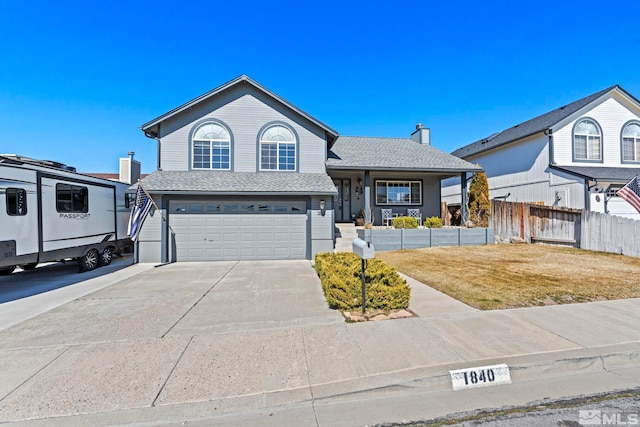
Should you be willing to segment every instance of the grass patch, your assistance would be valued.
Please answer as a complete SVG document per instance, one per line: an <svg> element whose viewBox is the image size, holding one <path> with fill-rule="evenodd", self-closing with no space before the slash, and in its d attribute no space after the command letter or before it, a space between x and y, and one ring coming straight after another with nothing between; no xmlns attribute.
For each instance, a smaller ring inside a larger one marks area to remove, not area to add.
<svg viewBox="0 0 640 427"><path fill-rule="evenodd" d="M523 244L519 245L491 245L468 247L443 247L383 252L376 252L376 257L409 276L474 307L485 310L619 299L640 297L640 259L621 255L545 245Z"/></svg>

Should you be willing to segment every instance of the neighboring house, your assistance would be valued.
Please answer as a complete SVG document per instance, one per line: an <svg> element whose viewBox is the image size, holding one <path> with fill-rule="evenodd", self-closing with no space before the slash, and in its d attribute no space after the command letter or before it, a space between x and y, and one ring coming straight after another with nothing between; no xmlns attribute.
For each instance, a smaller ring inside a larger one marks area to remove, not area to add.
<svg viewBox="0 0 640 427"><path fill-rule="evenodd" d="M406 213L407 208L419 208L426 215L440 215L440 180L478 170L476 166L429 146L428 129L418 129L410 139L361 138L339 137L338 132L244 75L192 100L143 125L141 129L158 143L158 169L140 182L162 212L149 215L142 228L138 246L139 261L146 262L259 259L312 259L317 252L334 250L334 221L350 221L360 210L371 207L376 224L381 224L381 207L392 207L396 213Z"/></svg>
<svg viewBox="0 0 640 427"><path fill-rule="evenodd" d="M632 178L640 173L640 102L621 87L616 85L458 149L452 154L482 167L488 176L491 198L517 202L541 202L547 205L583 209L640 219L640 215L628 203L616 196L616 192ZM460 180L448 180L443 182L443 201L460 204Z"/></svg>

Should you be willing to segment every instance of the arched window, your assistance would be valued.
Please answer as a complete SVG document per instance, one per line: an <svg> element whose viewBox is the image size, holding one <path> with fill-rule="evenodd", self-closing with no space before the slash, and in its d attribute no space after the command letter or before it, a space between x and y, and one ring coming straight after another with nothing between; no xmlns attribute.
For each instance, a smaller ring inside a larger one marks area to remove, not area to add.
<svg viewBox="0 0 640 427"><path fill-rule="evenodd" d="M280 124L276 124L268 127L261 133L259 140L260 164L260 170L296 171L296 150L297 142L296 137L292 130Z"/></svg>
<svg viewBox="0 0 640 427"><path fill-rule="evenodd" d="M200 125L192 134L192 145L193 149L192 156L193 161L192 165L194 169L231 170L231 140L230 133L225 127L218 123L214 122L207 122Z"/></svg>
<svg viewBox="0 0 640 427"><path fill-rule="evenodd" d="M581 161L602 161L602 135L598 123L591 119L582 119L574 126L573 133L573 142L574 160Z"/></svg>
<svg viewBox="0 0 640 427"><path fill-rule="evenodd" d="M640 123L636 122L630 122L623 127L622 134L622 162L640 162Z"/></svg>

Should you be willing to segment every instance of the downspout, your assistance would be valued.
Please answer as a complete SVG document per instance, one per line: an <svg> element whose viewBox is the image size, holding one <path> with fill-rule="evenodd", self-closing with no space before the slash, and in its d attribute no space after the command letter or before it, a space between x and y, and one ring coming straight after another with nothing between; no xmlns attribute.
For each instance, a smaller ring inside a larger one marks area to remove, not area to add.
<svg viewBox="0 0 640 427"><path fill-rule="evenodd" d="M158 126L158 130L157 135L155 139L157 142L157 170L161 170L161 144L159 136L160 135L161 127L161 123L159 123Z"/></svg>
<svg viewBox="0 0 640 427"><path fill-rule="evenodd" d="M161 164L161 144L160 139L157 135L159 134L160 130L160 123L158 126L158 134L155 136L151 134L146 131L144 131L145 136L156 141L157 145L157 170L161 170L160 166Z"/></svg>
<svg viewBox="0 0 640 427"><path fill-rule="evenodd" d="M584 209L588 211L591 211L590 194L589 179L585 177L584 192L584 199L585 197ZM607 213L606 198L605 199L605 213Z"/></svg>
<svg viewBox="0 0 640 427"><path fill-rule="evenodd" d="M546 129L543 133L548 136L549 157L549 164L551 165L555 165L554 145L554 141L551 128Z"/></svg>

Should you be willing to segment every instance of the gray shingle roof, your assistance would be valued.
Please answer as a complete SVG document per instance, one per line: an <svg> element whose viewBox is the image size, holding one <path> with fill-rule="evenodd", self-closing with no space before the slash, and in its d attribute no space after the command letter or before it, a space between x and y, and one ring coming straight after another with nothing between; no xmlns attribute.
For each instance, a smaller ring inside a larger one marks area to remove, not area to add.
<svg viewBox="0 0 640 427"><path fill-rule="evenodd" d="M309 195L313 194L324 195L336 194L335 186L329 176L323 173L254 172L193 171L155 171L140 182L149 193L172 193L183 192L207 194L242 194Z"/></svg>
<svg viewBox="0 0 640 427"><path fill-rule="evenodd" d="M635 99L625 91L619 85L614 85L584 98L549 112L487 137L455 150L452 154L462 158L466 158L497 147L543 131L563 120L590 103L616 88L618 89L633 99Z"/></svg>
<svg viewBox="0 0 640 427"><path fill-rule="evenodd" d="M635 176L640 175L640 168L612 167L599 167L595 166L591 167L575 166L557 166L555 165L550 168L567 172L585 178L607 182L623 182L625 183Z"/></svg>
<svg viewBox="0 0 640 427"><path fill-rule="evenodd" d="M326 162L327 169L352 169L420 171L449 172L477 171L482 169L468 162L429 145L419 143L407 138L350 137L346 136L340 136L329 151L328 158Z"/></svg>

